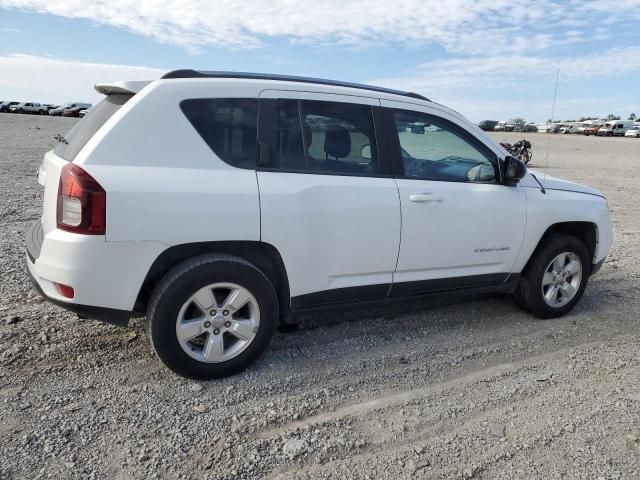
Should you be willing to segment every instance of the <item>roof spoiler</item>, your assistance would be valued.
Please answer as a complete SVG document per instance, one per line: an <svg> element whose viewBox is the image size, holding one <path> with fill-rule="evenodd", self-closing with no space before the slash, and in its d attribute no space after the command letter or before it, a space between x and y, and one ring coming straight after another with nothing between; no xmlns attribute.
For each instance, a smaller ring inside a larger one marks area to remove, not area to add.
<svg viewBox="0 0 640 480"><path fill-rule="evenodd" d="M152 81L117 81L113 82L97 83L94 88L98 92L105 95L116 94L136 94Z"/></svg>

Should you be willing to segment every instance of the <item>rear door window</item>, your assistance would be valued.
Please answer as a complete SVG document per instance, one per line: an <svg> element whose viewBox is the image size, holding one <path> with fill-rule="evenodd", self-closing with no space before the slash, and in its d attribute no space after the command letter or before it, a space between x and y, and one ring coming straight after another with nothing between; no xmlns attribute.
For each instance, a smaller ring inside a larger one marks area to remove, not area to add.
<svg viewBox="0 0 640 480"><path fill-rule="evenodd" d="M255 169L257 158L257 129L258 103L257 99L217 98L219 99L191 99L182 101L180 107L191 124L202 138L218 157L228 164L242 169Z"/></svg>
<svg viewBox="0 0 640 480"><path fill-rule="evenodd" d="M69 161L73 161L77 155L93 136L106 122L115 113L134 95L132 94L112 94L107 96L100 102L63 137L61 139L54 151L57 155Z"/></svg>
<svg viewBox="0 0 640 480"><path fill-rule="evenodd" d="M379 171L372 108L368 105L335 102L279 99L277 103L277 134L275 168L282 171L305 172L321 174L337 174L355 176L377 175Z"/></svg>

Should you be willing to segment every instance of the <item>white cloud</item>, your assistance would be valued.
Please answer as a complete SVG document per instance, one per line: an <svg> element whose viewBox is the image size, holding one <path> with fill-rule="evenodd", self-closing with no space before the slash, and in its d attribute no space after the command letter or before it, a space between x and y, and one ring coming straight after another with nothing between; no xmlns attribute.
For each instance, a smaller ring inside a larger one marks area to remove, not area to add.
<svg viewBox="0 0 640 480"><path fill-rule="evenodd" d="M438 60L420 64L413 70L401 76L366 80L366 83L417 92L457 110L473 119L479 120L484 117L495 118L520 115L532 120L544 120L550 116L556 69L560 69L559 98L556 112L563 117L613 113L625 115L637 108L637 102L615 109L614 105L620 105L622 92L607 88L598 90L594 96L583 98L572 98L572 87L588 80L599 79L614 79L623 74L640 72L640 46L609 50L595 54L562 58L548 58L536 56L509 55Z"/></svg>
<svg viewBox="0 0 640 480"><path fill-rule="evenodd" d="M570 27L574 32L570 41L583 41L589 38L593 24L597 24L606 32L614 31L616 22L631 22L640 20L640 0L618 0L612 8L608 2L580 0L565 3L552 0L403 0L394 4L384 0L359 0L355 1L333 0L259 0L247 1L225 0L145 0L141 1L121 0L0 0L0 7L42 12L69 18L88 19L97 23L124 29L167 43L177 44L192 50L213 46L246 48L256 46L274 39L285 39L294 42L335 42L357 46L395 41L407 44L432 43L440 45L450 51L480 54L524 52L533 48L538 50L551 45L566 44L567 40L561 29Z"/></svg>
<svg viewBox="0 0 640 480"><path fill-rule="evenodd" d="M91 63L37 56L17 54L0 56L0 96L4 100L27 101L37 101L45 103L61 103L69 101L97 101L101 96L92 88L96 83L115 80L152 80L158 78L167 71L147 67Z"/></svg>
<svg viewBox="0 0 640 480"><path fill-rule="evenodd" d="M589 78L618 75L628 73L640 72L640 46L609 50L595 54L562 58L548 58L537 56L512 55L449 59L432 61L418 65L414 71L400 77L375 79L368 82L406 90L421 92L432 96L434 92L443 94L464 89L479 89L511 87L521 85L529 88L531 83L542 78L555 78L555 69L560 69L561 79Z"/></svg>

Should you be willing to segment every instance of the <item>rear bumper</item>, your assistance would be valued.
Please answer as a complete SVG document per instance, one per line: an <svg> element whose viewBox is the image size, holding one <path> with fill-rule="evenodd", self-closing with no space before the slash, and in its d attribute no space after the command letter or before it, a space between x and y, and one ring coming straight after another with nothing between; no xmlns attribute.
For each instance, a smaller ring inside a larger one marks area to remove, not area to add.
<svg viewBox="0 0 640 480"><path fill-rule="evenodd" d="M34 265L31 261L31 256L27 250L26 260L27 268L30 278L36 290L45 298L52 303L77 314L80 318L89 318L108 323L123 327L127 326L132 313L128 311L79 304L62 301L52 298L45 293L34 275L33 270Z"/></svg>
<svg viewBox="0 0 640 480"><path fill-rule="evenodd" d="M47 234L43 234L42 226L39 220L28 229L26 236L26 259L27 270L38 290L50 301L82 316L120 325L126 325L134 307L135 302L146 275L153 262L167 246L154 242L107 242L104 236L80 235L55 229ZM55 286L55 282L74 287L74 299L69 299L60 295Z"/></svg>

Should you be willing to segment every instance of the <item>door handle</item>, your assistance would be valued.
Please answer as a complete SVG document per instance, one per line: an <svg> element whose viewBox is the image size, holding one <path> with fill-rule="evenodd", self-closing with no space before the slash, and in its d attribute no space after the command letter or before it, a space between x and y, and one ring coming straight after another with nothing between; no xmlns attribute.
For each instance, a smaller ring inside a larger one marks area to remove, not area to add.
<svg viewBox="0 0 640 480"><path fill-rule="evenodd" d="M437 202L443 202L443 197L439 195L435 195L431 193L425 193L423 194L414 194L410 195L409 200L412 202L420 203Z"/></svg>

